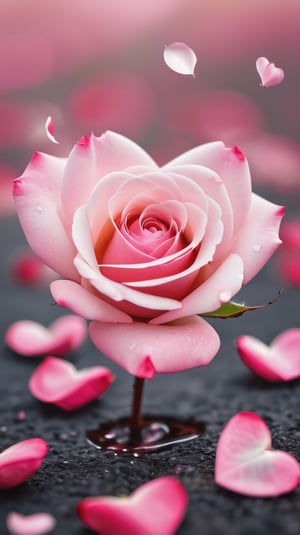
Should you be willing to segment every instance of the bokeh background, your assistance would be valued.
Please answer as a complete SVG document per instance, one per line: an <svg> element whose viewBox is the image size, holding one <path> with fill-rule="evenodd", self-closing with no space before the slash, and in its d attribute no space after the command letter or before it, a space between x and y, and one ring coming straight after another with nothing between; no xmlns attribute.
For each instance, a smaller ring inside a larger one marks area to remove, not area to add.
<svg viewBox="0 0 300 535"><path fill-rule="evenodd" d="M245 151L250 163L255 190L272 194L279 202L283 199L288 211L297 212L300 184L300 109L299 104L300 82L299 70L300 22L300 5L298 0L156 0L79 0L75 2L71 0L0 0L0 175L1 191L0 210L2 215L14 212L11 197L11 180L22 172L33 151L39 150L65 156L79 137L92 131L97 135L108 129L127 135L145 147L158 162L163 163L179 153L203 142L219 139L230 145L238 145ZM174 73L163 62L163 46L174 41L183 41L194 49L198 57L195 78ZM254 61L260 56L265 56L286 71L285 80L280 86L266 89L260 87ZM52 144L45 135L44 123L49 114L53 117L58 145Z"/></svg>

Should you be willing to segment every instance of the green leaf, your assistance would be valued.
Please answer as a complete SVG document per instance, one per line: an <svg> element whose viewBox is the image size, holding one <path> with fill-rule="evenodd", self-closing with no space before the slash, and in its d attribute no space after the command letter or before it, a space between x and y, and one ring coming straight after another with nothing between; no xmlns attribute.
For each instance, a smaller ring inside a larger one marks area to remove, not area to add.
<svg viewBox="0 0 300 535"><path fill-rule="evenodd" d="M264 304L253 306L247 306L243 304L230 301L224 304L218 309L214 311L203 314L200 315L204 317L227 319L228 318L238 317L242 315L246 312L252 311L264 308L273 304L278 300L284 290L282 289L276 294L275 298Z"/></svg>

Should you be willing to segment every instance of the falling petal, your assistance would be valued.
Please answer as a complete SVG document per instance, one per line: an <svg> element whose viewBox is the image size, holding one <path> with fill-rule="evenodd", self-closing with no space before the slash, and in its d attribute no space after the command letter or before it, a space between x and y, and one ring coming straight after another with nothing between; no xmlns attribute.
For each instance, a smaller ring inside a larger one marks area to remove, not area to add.
<svg viewBox="0 0 300 535"><path fill-rule="evenodd" d="M261 87L269 87L274 86L279 84L283 81L284 77L284 72L282 68L276 67L274 63L270 62L267 58L261 57L256 60L256 68L261 79Z"/></svg>
<svg viewBox="0 0 300 535"><path fill-rule="evenodd" d="M46 134L49 140L54 143L58 144L59 143L56 139L54 133L54 124L51 116L48 116L48 117L45 123L45 128Z"/></svg>
<svg viewBox="0 0 300 535"><path fill-rule="evenodd" d="M190 47L183 43L179 42L175 42L165 46L164 51L164 60L167 66L174 71L180 74L189 75L195 76L194 72L197 61L197 57L194 51Z"/></svg>

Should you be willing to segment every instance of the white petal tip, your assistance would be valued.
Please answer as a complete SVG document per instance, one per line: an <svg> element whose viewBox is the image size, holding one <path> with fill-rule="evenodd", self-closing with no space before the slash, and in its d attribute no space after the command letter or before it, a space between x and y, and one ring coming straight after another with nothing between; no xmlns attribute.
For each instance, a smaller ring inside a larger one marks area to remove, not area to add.
<svg viewBox="0 0 300 535"><path fill-rule="evenodd" d="M54 143L56 144L60 144L59 143L55 137L54 132L54 125L53 120L51 116L48 116L45 123L45 128L46 134L49 140Z"/></svg>

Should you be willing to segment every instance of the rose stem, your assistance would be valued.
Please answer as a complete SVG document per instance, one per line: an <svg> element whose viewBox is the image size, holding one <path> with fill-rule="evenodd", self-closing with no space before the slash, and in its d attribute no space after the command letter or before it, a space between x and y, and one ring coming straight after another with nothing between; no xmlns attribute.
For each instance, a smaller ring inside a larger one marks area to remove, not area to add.
<svg viewBox="0 0 300 535"><path fill-rule="evenodd" d="M144 382L144 378L135 377L135 379L133 387L134 391L133 392L132 407L130 419L130 426L131 436L132 440L140 440L140 431L142 423L141 412L141 405L143 390Z"/></svg>

